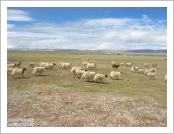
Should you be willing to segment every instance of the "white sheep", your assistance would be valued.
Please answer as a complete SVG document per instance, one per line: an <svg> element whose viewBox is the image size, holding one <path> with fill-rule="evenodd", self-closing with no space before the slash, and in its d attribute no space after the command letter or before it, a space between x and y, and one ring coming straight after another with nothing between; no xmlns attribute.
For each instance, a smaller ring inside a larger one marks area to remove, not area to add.
<svg viewBox="0 0 174 134"><path fill-rule="evenodd" d="M167 82L167 73L165 76L165 80L164 78L165 82Z"/></svg>
<svg viewBox="0 0 174 134"><path fill-rule="evenodd" d="M130 69L130 72L135 72L135 66L131 66L133 67Z"/></svg>
<svg viewBox="0 0 174 134"><path fill-rule="evenodd" d="M79 79L80 79L85 71L88 71L86 70L75 70L74 73L74 79L76 76L77 75Z"/></svg>
<svg viewBox="0 0 174 134"><path fill-rule="evenodd" d="M64 63L66 62L62 63L62 68L68 69L68 67L69 69L72 64L70 63Z"/></svg>
<svg viewBox="0 0 174 134"><path fill-rule="evenodd" d="M83 63L83 66L88 66L86 65L90 62L86 61L83 61L82 65Z"/></svg>
<svg viewBox="0 0 174 134"><path fill-rule="evenodd" d="M44 67L49 63L44 62L41 62L40 67Z"/></svg>
<svg viewBox="0 0 174 134"><path fill-rule="evenodd" d="M138 69L140 69L140 67L136 66L135 67L135 72L138 72Z"/></svg>
<svg viewBox="0 0 174 134"><path fill-rule="evenodd" d="M54 63L49 63L51 64L47 64L45 67L46 69L50 69L53 70L54 65L57 65Z"/></svg>
<svg viewBox="0 0 174 134"><path fill-rule="evenodd" d="M62 67L62 64L65 62L60 62L59 65L59 67Z"/></svg>
<svg viewBox="0 0 174 134"><path fill-rule="evenodd" d="M34 75L38 75L36 74L41 75L46 68L44 67L35 67L33 70L32 74Z"/></svg>
<svg viewBox="0 0 174 134"><path fill-rule="evenodd" d="M140 74L144 74L145 69L138 69L138 73Z"/></svg>
<svg viewBox="0 0 174 134"><path fill-rule="evenodd" d="M10 75L15 68L7 68L7 76L10 72Z"/></svg>
<svg viewBox="0 0 174 134"><path fill-rule="evenodd" d="M148 63L144 63L144 67L148 67Z"/></svg>
<svg viewBox="0 0 174 134"><path fill-rule="evenodd" d="M83 70L83 68L81 67L72 67L71 72L70 70L70 74L74 73L73 74L75 73L75 70Z"/></svg>
<svg viewBox="0 0 174 134"><path fill-rule="evenodd" d="M13 76L13 79L15 75L19 75L19 78L21 74L22 75L24 79L24 75L23 75L25 70L28 70L25 68L20 69L22 68L16 68L12 71L11 75Z"/></svg>
<svg viewBox="0 0 174 134"><path fill-rule="evenodd" d="M94 76L96 75L94 74L98 74L96 72L86 71L85 71L80 79L86 79L86 81L93 80Z"/></svg>
<svg viewBox="0 0 174 134"><path fill-rule="evenodd" d="M150 69L146 69L145 68L144 73L146 76L149 72L154 73L156 71L152 68Z"/></svg>
<svg viewBox="0 0 174 134"><path fill-rule="evenodd" d="M100 73L98 73L96 74L95 75L93 79L94 81L95 82L102 82L102 84L105 77L109 77L108 76ZM98 80L99 80L100 81L98 81Z"/></svg>
<svg viewBox="0 0 174 134"><path fill-rule="evenodd" d="M88 69L95 69L97 65L94 63L88 63L86 67Z"/></svg>
<svg viewBox="0 0 174 134"><path fill-rule="evenodd" d="M152 72L148 72L147 75L147 77L151 79L155 77L156 73Z"/></svg>
<svg viewBox="0 0 174 134"><path fill-rule="evenodd" d="M127 68L128 67L130 67L134 64L132 63L126 63Z"/></svg>
<svg viewBox="0 0 174 134"><path fill-rule="evenodd" d="M7 64L7 68L15 68L16 66L16 64Z"/></svg>
<svg viewBox="0 0 174 134"><path fill-rule="evenodd" d="M110 79L115 79L113 78L118 79L119 79L121 75L122 73L123 75L123 72L119 72L111 71L110 75Z"/></svg>

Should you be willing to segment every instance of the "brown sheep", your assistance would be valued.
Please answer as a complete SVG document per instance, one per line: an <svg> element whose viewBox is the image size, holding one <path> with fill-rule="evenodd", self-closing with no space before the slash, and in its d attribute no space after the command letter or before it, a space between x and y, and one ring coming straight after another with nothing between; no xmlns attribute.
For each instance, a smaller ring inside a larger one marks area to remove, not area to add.
<svg viewBox="0 0 174 134"><path fill-rule="evenodd" d="M114 69L115 67L116 69L121 65L114 64L112 64L112 68Z"/></svg>

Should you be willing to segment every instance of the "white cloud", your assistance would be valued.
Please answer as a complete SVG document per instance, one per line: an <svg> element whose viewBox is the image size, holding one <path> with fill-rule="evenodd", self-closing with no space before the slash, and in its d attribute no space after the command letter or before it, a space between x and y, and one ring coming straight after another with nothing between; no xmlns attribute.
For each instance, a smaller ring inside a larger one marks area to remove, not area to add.
<svg viewBox="0 0 174 134"><path fill-rule="evenodd" d="M15 26L14 24L7 24L7 29L11 28Z"/></svg>
<svg viewBox="0 0 174 134"><path fill-rule="evenodd" d="M142 15L142 19L148 19L147 15Z"/></svg>
<svg viewBox="0 0 174 134"><path fill-rule="evenodd" d="M62 24L44 23L36 23L31 25L23 26L17 26L19 27L13 26L8 32L8 42L11 46L20 47L50 48L79 49L129 49L141 48L145 48L149 47L147 44L157 44L161 47L167 47L167 31L166 27L163 23L159 23L159 19L158 21L147 19L149 18L145 15L140 19L122 18L109 18L84 20L78 20L74 22L66 22ZM142 19L146 18L147 21L143 21ZM165 20L160 21L165 23ZM149 20L151 21L149 25ZM139 44L141 45L134 45Z"/></svg>
<svg viewBox="0 0 174 134"><path fill-rule="evenodd" d="M7 12L7 20L10 21L33 21L33 18L29 17L28 12L20 10L12 9L8 9Z"/></svg>

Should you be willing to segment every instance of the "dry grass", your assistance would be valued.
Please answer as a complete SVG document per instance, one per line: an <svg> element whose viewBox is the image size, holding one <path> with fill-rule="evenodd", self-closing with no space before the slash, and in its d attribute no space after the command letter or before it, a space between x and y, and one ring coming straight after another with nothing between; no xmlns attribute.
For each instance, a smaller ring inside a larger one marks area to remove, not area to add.
<svg viewBox="0 0 174 134"><path fill-rule="evenodd" d="M141 127L149 126L154 127L161 126L165 127L167 123L166 119L167 111L163 105L156 103L152 101L150 102L142 100L135 98L118 95L114 95L109 93L107 94L95 93L75 93L71 94L67 93L62 94L55 92L43 90L38 92L35 91L33 87L30 87L30 93L26 93L26 95L19 96L20 92L16 93L16 92L8 96L8 118L12 118L16 117L21 118L31 118L35 120L33 126L43 126L52 127L50 126L59 127L89 127L99 126L106 127L136 127L134 126Z"/></svg>

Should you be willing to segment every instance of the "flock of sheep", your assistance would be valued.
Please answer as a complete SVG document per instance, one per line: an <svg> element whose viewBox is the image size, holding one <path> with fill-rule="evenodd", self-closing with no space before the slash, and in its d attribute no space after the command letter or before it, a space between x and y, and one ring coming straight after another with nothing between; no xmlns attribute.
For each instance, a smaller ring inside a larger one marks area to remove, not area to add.
<svg viewBox="0 0 174 134"><path fill-rule="evenodd" d="M109 76L105 74L98 73L93 71L89 71L89 70L94 69L98 66L94 63L90 63L89 60L90 59L83 59L83 64L82 62L83 67L72 67L71 69L72 64L70 63L64 62L60 62L59 66L63 69L69 69L71 68L70 74L73 74L75 79L76 75L79 79L84 79L87 81L91 81L103 83L104 78ZM120 66L122 66L131 67L130 72L133 72L146 75L148 78L152 79L155 77L157 69L153 68L147 69L141 69L141 68L137 66L133 66L133 63L124 63L116 64L115 62L111 62L111 65L113 69L116 68L116 69ZM28 70L25 68L17 68L21 66L21 61L13 63L11 63L7 62L7 76L10 72L14 79L14 75L23 76L24 79L24 74L25 70ZM42 74L45 69L52 70L56 64L54 63L52 63L40 62L38 67L35 67L35 63L33 62L32 62L28 64L30 65L28 66L33 67L33 71L32 74L35 75L42 75ZM111 71L110 74L110 79L119 79L122 73L124 72ZM152 63L152 67L157 67L157 65L156 63ZM149 65L150 64L146 63L145 62L144 67L148 67ZM167 82L167 73L164 78L165 82ZM84 67L85 69L82 68Z"/></svg>

